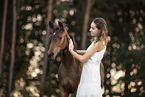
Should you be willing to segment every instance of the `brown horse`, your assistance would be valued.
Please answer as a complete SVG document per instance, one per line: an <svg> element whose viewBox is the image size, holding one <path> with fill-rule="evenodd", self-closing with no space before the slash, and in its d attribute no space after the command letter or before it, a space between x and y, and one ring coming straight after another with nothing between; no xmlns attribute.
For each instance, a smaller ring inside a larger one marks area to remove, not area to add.
<svg viewBox="0 0 145 97"><path fill-rule="evenodd" d="M58 77L60 85L60 93L61 97L68 97L70 93L74 93L72 94L76 95L77 88L80 80L81 70L81 66L82 68L81 62L73 57L69 51L69 42L70 38L65 28L64 28L62 23L60 22L58 22L59 26L55 27L54 27L53 23L49 22L49 24L50 28L54 31L53 32L51 36L51 41L50 46L48 51L48 55L51 56L52 59L56 59L54 58L59 54L57 53L61 52L61 64L58 71Z"/></svg>

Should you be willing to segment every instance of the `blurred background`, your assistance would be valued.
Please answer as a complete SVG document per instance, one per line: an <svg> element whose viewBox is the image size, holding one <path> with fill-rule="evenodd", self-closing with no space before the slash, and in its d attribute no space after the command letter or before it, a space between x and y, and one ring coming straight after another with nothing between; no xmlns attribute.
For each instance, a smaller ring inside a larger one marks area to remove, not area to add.
<svg viewBox="0 0 145 97"><path fill-rule="evenodd" d="M60 55L58 55L55 61L51 60L47 57L47 50L48 50L50 41L49 36L51 31L48 26L48 21L53 21L57 26L58 20L62 22L66 28L69 34L74 36L77 44L77 49L86 49L90 44L90 35L89 31L90 25L93 19L97 17L101 17L105 19L108 25L108 36L109 42L107 46L107 50L103 59L102 62L105 68L105 80L103 89L103 97L145 97L145 34L145 0L0 0L0 64L0 97L60 97L59 85L58 76L57 74L59 65L61 61Z"/></svg>

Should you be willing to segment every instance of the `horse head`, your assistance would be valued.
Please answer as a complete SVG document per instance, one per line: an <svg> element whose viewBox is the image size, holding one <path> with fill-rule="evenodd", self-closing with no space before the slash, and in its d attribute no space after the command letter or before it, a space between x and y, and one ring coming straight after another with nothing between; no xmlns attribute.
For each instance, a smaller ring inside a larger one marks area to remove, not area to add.
<svg viewBox="0 0 145 97"><path fill-rule="evenodd" d="M53 31L51 35L51 39L50 46L48 52L48 56L52 58L53 59L55 59L59 52L67 47L68 47L69 42L68 44L70 38L67 32L62 23L58 21L58 26L54 26L52 22L49 22L49 26L52 30Z"/></svg>

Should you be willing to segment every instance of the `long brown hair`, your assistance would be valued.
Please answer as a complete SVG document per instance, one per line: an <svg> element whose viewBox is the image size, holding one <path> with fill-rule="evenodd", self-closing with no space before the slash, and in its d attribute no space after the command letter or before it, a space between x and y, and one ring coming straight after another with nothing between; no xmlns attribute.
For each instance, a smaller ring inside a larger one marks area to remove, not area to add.
<svg viewBox="0 0 145 97"><path fill-rule="evenodd" d="M107 25L106 21L102 18L96 18L92 21L96 24L96 26L100 31L99 35L96 37L96 41L95 42L99 41L103 41L104 40L106 45L107 45L107 41L108 43L107 38L108 30L107 29ZM92 38L92 41L94 41L94 38Z"/></svg>

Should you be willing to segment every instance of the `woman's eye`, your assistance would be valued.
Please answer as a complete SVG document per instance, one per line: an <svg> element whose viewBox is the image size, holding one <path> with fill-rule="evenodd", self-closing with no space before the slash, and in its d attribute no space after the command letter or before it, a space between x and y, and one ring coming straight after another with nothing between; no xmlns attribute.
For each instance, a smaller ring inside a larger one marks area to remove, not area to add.
<svg viewBox="0 0 145 97"><path fill-rule="evenodd" d="M60 41L62 38L63 37L59 37Z"/></svg>

